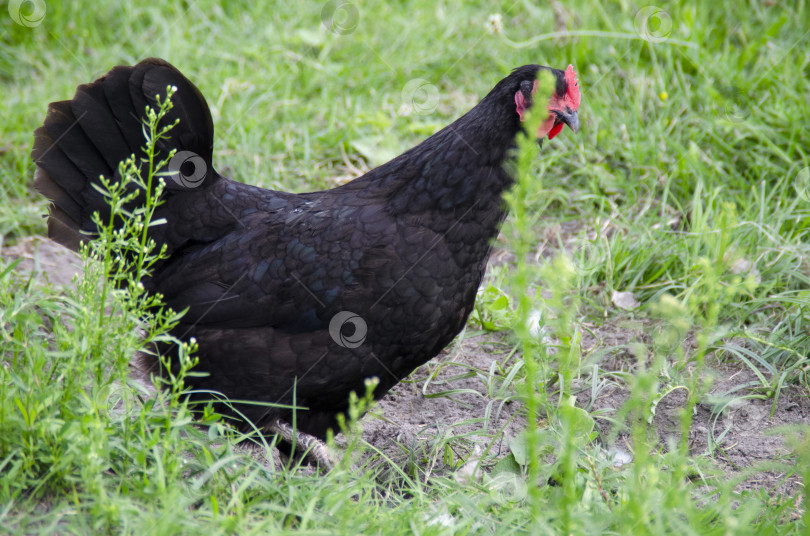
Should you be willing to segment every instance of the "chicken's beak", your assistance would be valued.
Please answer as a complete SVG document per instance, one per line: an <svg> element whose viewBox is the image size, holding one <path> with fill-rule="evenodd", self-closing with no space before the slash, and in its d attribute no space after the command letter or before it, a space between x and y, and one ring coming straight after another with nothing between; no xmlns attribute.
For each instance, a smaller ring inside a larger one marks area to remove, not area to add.
<svg viewBox="0 0 810 536"><path fill-rule="evenodd" d="M570 110L560 111L554 110L560 120L564 123L569 126L574 133L578 132L580 124L577 112Z"/></svg>

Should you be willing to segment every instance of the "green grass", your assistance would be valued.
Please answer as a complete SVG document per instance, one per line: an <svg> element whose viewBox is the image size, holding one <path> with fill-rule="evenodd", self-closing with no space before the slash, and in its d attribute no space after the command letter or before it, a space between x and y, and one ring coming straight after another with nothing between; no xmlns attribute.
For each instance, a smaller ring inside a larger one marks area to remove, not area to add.
<svg viewBox="0 0 810 536"><path fill-rule="evenodd" d="M359 442L336 470L319 476L297 466L277 470L243 453L234 432L210 414L207 427L196 426L180 395L182 376L155 398L128 381L128 359L146 343L134 329L143 326L144 296L115 292L104 280L108 250L85 266L86 283L66 292L33 283L0 260L0 527L16 533L253 533L438 534L492 533L569 534L801 534L808 530L807 499L740 491L738 483L762 469L810 478L808 435L799 427L781 431L795 455L727 477L718 471L713 456L690 452L687 438L695 407L710 400L707 367L716 361L755 372L756 382L734 386L728 397L777 400L786 389L808 393L810 266L810 190L804 169L810 165L810 62L807 3L719 2L712 5L661 2L663 13L647 20L645 41L636 8L626 3L500 1L481 5L458 1L356 2L334 14L331 33L324 28L323 2L93 2L49 2L41 24L28 28L13 21L4 2L0 7L0 239L4 246L44 231L45 201L32 189L31 143L50 101L70 98L78 84L93 80L114 65L158 55L172 62L199 86L213 110L216 132L215 165L228 176L259 186L295 191L317 190L399 153L466 111L512 68L527 63L577 67L583 95L580 135L566 131L520 164L520 180L510 198L513 209L498 245L518 260L490 272L464 338L486 330L503 332L490 369L454 371L449 363L432 363L427 381L448 369L459 378L479 378L491 411L510 400L522 401L530 418L524 433L512 439L495 430L485 444L479 436L450 433L413 447L404 468ZM605 364L623 348L582 349L588 328L629 320L642 323L650 336L636 342L621 371ZM679 438L663 446L647 423L663 396L674 390L687 393ZM608 415L580 402L584 394L611 384L627 389L629 399L616 414ZM620 434L632 443L633 463L616 468L607 447ZM477 479L455 478L478 444L483 450ZM613 305L612 291L631 291L642 306L629 313ZM161 336L171 317L160 317L147 328L147 339ZM527 324L540 311L540 338ZM452 381L441 385L445 397L456 395ZM492 31L492 14L500 14L501 31ZM504 439L507 451L487 447Z"/></svg>

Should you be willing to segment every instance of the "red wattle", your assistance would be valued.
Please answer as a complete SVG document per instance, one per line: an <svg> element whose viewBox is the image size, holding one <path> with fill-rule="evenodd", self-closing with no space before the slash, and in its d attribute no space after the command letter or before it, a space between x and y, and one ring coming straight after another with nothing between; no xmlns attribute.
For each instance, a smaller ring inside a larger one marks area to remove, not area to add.
<svg viewBox="0 0 810 536"><path fill-rule="evenodd" d="M550 130L548 135L548 139L552 139L558 134L559 134L564 127L564 123L559 123L555 125L554 125L551 130Z"/></svg>

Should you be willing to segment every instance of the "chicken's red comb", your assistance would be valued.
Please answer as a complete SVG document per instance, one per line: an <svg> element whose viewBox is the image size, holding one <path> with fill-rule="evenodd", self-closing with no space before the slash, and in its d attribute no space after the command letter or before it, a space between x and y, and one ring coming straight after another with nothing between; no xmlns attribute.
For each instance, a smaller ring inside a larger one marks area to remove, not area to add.
<svg viewBox="0 0 810 536"><path fill-rule="evenodd" d="M578 85L577 74L574 70L573 66L569 64L565 72L565 80L567 84L567 93L565 97L566 103L570 106L572 110L577 110L580 105L581 97Z"/></svg>

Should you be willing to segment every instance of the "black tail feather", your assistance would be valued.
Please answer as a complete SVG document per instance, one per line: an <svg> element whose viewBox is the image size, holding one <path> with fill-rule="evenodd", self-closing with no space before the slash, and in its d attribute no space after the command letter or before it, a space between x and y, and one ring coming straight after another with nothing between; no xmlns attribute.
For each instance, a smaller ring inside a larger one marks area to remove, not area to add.
<svg viewBox="0 0 810 536"><path fill-rule="evenodd" d="M218 177L212 166L213 138L213 123L206 101L198 89L175 68L163 60L149 58L134 66L118 66L94 82L80 86L72 100L51 103L44 124L36 131L32 156L38 168L35 177L35 188L52 201L48 225L49 237L70 248L77 249L82 240L93 238L96 231L92 213L98 212L105 221L109 216L109 208L103 195L95 188L101 175L111 179L120 178L118 172L119 163L133 155L139 159L146 141L143 132L143 120L147 106L157 108L157 94L164 101L168 85L178 88L172 99L173 107L161 124L179 123L171 129L167 138L158 142L159 158L166 158L171 150L190 151L202 157L207 167L205 179L195 184L195 188L206 187ZM167 179L167 195L176 195L188 190L187 186ZM137 198L132 204L143 202Z"/></svg>

